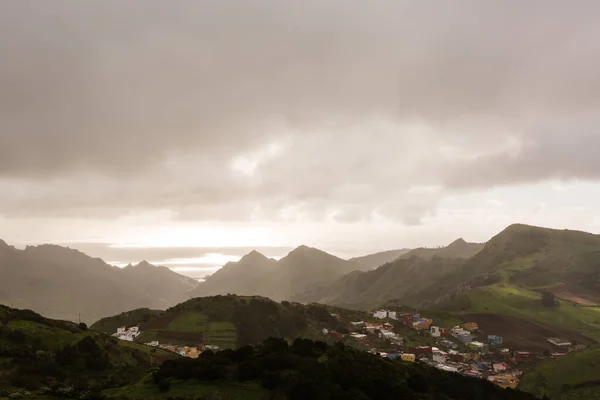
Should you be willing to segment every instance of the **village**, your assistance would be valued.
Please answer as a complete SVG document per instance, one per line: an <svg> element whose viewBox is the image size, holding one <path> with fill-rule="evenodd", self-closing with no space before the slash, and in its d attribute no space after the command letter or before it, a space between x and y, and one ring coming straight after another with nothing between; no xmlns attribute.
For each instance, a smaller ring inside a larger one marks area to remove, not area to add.
<svg viewBox="0 0 600 400"><path fill-rule="evenodd" d="M162 344L157 341L152 341L144 344L147 346L157 347L180 355L184 357L193 358L198 358L201 353L206 350L216 351L220 350L219 346L206 344L188 345L182 345ZM116 333L111 336L124 341L134 342L142 333L137 326L127 328L124 326L118 328Z"/></svg>
<svg viewBox="0 0 600 400"><path fill-rule="evenodd" d="M433 319L422 316L418 313L400 312L382 309L374 311L368 321L349 321L336 314L330 314L341 323L337 330L323 328L321 333L326 341L343 343L393 360L401 360L405 362L419 362L444 371L451 372L474 378L485 379L503 388L516 388L519 384L523 368L535 361L549 357L561 357L570 352L580 350L586 346L561 338L545 338L556 350L545 354L507 348L502 337L491 332L482 332L476 322L465 322L458 326L446 327L435 325ZM164 349L188 358L197 358L205 350L220 351L219 346L207 344L183 345L164 344L154 340L144 345ZM138 326L132 327L119 327L112 336L118 339L131 342L137 341L142 333Z"/></svg>
<svg viewBox="0 0 600 400"><path fill-rule="evenodd" d="M474 378L485 379L503 388L516 388L519 384L523 368L535 361L549 357L561 357L570 352L580 350L586 346L560 338L546 338L547 342L554 346L557 350L547 354L511 349L503 346L503 337L490 333L481 332L477 323L467 322L460 325L446 328L434 325L434 320L424 317L417 313L401 313L389 310L377 310L372 313L371 321L350 321L351 328L347 334L324 329L322 333L327 337L342 341L383 357L402 360L406 362L420 362L438 369ZM419 344L410 344L416 340ZM338 319L338 314L331 314Z"/></svg>

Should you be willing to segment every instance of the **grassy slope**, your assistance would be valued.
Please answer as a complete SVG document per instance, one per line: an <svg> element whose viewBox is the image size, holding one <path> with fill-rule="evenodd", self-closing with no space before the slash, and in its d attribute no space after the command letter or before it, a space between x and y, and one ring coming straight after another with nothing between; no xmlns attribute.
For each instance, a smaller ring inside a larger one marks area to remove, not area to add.
<svg viewBox="0 0 600 400"><path fill-rule="evenodd" d="M175 357L172 353L132 343L122 342L98 332L80 329L77 325L69 322L46 319L28 310L18 310L0 306L0 361L2 373L0 377L0 387L24 387L33 390L53 384L57 384L66 386L81 382L85 387L94 388L117 386L139 378L149 368L160 365L163 361ZM91 359L102 358L107 363L102 367L92 366L87 362ZM95 348L93 355L80 347L85 340ZM68 348L73 349L67 360L65 352Z"/></svg>
<svg viewBox="0 0 600 400"><path fill-rule="evenodd" d="M165 343L194 345L200 343L216 345L222 348L233 348L246 344L258 343L271 335L291 339L299 336L311 338L318 338L323 327L335 327L336 321L329 314L323 306L303 306L299 304L286 302L278 303L268 299L256 296L231 296L215 296L193 299L178 305L162 313L150 318L145 322L131 320L131 325L139 324L142 334L138 341L143 343L155 340ZM101 324L95 324L93 328L106 329L105 333L113 333L113 326L120 326L115 320L124 321L119 315L103 319ZM131 314L141 316L142 313Z"/></svg>
<svg viewBox="0 0 600 400"><path fill-rule="evenodd" d="M520 385L520 389L541 397L545 395L554 400L565 400L586 399L591 400L600 399L600 346L593 346L581 352L571 354L561 358L541 362L525 373Z"/></svg>

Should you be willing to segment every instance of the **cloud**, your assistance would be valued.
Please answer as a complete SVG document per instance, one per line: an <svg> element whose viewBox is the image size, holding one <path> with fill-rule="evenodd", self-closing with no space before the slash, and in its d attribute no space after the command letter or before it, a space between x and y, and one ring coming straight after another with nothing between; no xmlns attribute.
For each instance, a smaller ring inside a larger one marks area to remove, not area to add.
<svg viewBox="0 0 600 400"><path fill-rule="evenodd" d="M463 1L447 3L381 0L372 2L318 1L287 2L262 0L234 5L218 1L133 1L94 1L73 5L53 0L33 5L14 0L4 5L0 20L0 210L6 215L57 215L111 218L142 209L168 209L178 219L326 219L349 222L384 217L415 225L434 212L439 200L449 192L554 179L598 179L600 168L597 154L600 120L595 115L600 106L600 28L595 20L600 4L582 0L575 6L562 1L498 2Z"/></svg>

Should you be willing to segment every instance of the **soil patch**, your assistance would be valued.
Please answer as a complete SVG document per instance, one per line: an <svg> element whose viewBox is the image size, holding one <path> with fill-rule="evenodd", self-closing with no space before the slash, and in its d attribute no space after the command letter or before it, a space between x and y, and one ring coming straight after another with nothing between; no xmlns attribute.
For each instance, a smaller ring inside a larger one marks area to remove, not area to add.
<svg viewBox="0 0 600 400"><path fill-rule="evenodd" d="M570 331L565 329L541 325L514 317L502 315L490 314L468 314L463 316L466 321L478 323L481 332L477 336L480 341L487 342L487 334L503 336L503 343L502 347L506 347L512 350L537 352L552 351L559 351L560 348L548 342L546 338L551 338L556 337L569 339L576 342L588 345L596 342L576 332Z"/></svg>
<svg viewBox="0 0 600 400"><path fill-rule="evenodd" d="M552 293L558 298L582 306L600 306L600 292L597 287L596 290L579 285L566 283L545 290Z"/></svg>

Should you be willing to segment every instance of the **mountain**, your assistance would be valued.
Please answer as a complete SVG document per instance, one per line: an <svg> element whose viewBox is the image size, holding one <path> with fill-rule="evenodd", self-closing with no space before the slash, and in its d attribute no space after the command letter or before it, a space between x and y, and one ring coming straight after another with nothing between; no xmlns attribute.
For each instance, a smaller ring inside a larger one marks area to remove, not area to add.
<svg viewBox="0 0 600 400"><path fill-rule="evenodd" d="M600 285L600 236L578 231L551 229L518 224L508 227L489 241L481 251L443 278L433 282L426 288L403 299L405 304L441 307L451 311L467 313L490 313L514 316L540 323L577 330L591 338L600 340L600 328L598 308L589 307L590 303L600 304L598 289ZM542 302L543 298L551 298L550 302Z"/></svg>
<svg viewBox="0 0 600 400"><path fill-rule="evenodd" d="M357 262L365 265L371 268L376 268L382 265L395 260L401 256L411 251L411 249L399 249L397 250L392 250L380 252L359 257L351 258L349 261Z"/></svg>
<svg viewBox="0 0 600 400"><path fill-rule="evenodd" d="M480 251L483 245L466 242L460 239L445 247L432 249L422 248L412 250L402 255L394 261L369 271L355 271L342 277L329 285L311 289L295 296L293 300L306 302L310 301L347 307L365 309L371 308L383 303L390 299L403 298L426 288L434 281L439 280L464 264L465 259Z"/></svg>
<svg viewBox="0 0 600 400"><path fill-rule="evenodd" d="M29 310L21 310L0 306L0 352L2 363L0 378L0 392L6 391L10 394L13 389L25 389L29 391L60 392L72 395L58 397L73 397L74 387L90 390L100 390L124 385L141 378L150 367L157 367L165 360L176 358L174 354L158 349L151 352L146 346L117 340L104 334L88 330L83 324L79 325L70 322L47 319ZM56 398L48 396L35 398ZM0 393L0 397L9 395Z"/></svg>
<svg viewBox="0 0 600 400"><path fill-rule="evenodd" d="M90 257L79 251L55 245L27 246L23 251L2 243L0 247L0 269L2 276L0 283L0 303L31 309L50 317L72 320L80 319L91 322L108 315L112 315L124 310L145 307L163 309L189 298L189 294L198 284L195 280L183 276L163 267L156 267L145 262L122 269L107 264L100 259Z"/></svg>
<svg viewBox="0 0 600 400"><path fill-rule="evenodd" d="M196 295L208 296L212 295L233 293L241 295L245 295L264 294L266 283L274 273L277 267L277 261L269 258L256 251L253 251L236 262L229 262L210 276L206 277L205 282L200 285L196 291Z"/></svg>
<svg viewBox="0 0 600 400"><path fill-rule="evenodd" d="M399 256L399 258L408 259L412 257L417 257L425 260L429 260L435 257L461 259L468 259L475 255L484 248L484 244L466 242L464 239L460 238L453 242L447 246L436 248L419 248L411 250Z"/></svg>
<svg viewBox="0 0 600 400"><path fill-rule="evenodd" d="M326 285L352 271L368 269L365 265L356 262L344 260L317 249L304 246L300 246L278 261L270 259L255 251L243 257L240 261L228 263L209 278L195 290L195 297L201 297L211 295L232 293L240 295L258 295L271 298L275 300L285 300L316 286Z"/></svg>

